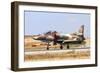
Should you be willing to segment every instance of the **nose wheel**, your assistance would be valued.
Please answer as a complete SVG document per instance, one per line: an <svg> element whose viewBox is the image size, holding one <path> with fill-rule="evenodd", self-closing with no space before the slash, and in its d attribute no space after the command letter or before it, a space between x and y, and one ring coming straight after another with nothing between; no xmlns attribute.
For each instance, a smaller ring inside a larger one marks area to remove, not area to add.
<svg viewBox="0 0 100 73"><path fill-rule="evenodd" d="M70 47L68 43L67 45L67 49L71 48Z"/></svg>
<svg viewBox="0 0 100 73"><path fill-rule="evenodd" d="M60 45L60 49L63 49L63 45L61 43Z"/></svg>

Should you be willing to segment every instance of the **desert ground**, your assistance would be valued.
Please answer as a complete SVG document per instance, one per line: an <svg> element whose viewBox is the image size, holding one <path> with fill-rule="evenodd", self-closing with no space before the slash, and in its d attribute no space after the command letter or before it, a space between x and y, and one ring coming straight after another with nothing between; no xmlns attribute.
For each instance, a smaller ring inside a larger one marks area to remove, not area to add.
<svg viewBox="0 0 100 73"><path fill-rule="evenodd" d="M78 45L74 44L70 44L70 49L66 49L66 45L65 44L63 50L60 50L59 46L60 48L60 45L59 44L55 45L52 45L52 42L50 43L51 45L48 47L51 49L47 50L46 47L47 49L47 43L45 42L39 41L41 40L36 40L32 39L32 36L28 36L26 37L25 38L25 43L24 41L25 45L24 44L25 48L25 56L24 57L25 61L38 61L51 60L55 60L70 59L89 59L90 57L90 46L89 48L90 44L90 40L88 37L84 42L86 43L84 44L85 43L81 44L76 44Z"/></svg>
<svg viewBox="0 0 100 73"><path fill-rule="evenodd" d="M60 50L55 51L51 51L37 52L39 53L33 52L26 52L25 57L25 61L39 61L42 60L40 61L46 60L50 60L48 61L53 60L59 60L68 59L72 60L79 59L89 59L90 57L90 50L89 49L81 50L77 49L79 50L66 50L58 51Z"/></svg>

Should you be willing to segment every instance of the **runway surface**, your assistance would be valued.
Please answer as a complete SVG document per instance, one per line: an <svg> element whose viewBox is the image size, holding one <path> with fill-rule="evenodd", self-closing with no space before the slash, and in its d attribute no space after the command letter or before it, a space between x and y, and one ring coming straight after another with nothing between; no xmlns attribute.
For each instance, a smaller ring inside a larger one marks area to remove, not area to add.
<svg viewBox="0 0 100 73"><path fill-rule="evenodd" d="M53 50L52 49L48 50L43 50L41 51L35 50L29 49L31 50L26 50L24 54L27 55L39 54L52 53L67 52L72 52L76 51L74 52L79 51L83 52L82 51L84 52L85 51L89 51L91 49L88 47L84 48L78 48L74 49L76 48L72 49L74 48L68 49L61 49L63 50L59 49Z"/></svg>

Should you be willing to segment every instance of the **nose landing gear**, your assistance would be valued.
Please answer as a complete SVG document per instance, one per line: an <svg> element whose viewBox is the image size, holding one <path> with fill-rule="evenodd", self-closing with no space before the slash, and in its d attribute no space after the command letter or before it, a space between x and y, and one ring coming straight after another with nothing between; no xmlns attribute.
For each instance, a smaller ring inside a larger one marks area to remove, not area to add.
<svg viewBox="0 0 100 73"><path fill-rule="evenodd" d="M63 45L61 43L60 45L60 49L63 49Z"/></svg>

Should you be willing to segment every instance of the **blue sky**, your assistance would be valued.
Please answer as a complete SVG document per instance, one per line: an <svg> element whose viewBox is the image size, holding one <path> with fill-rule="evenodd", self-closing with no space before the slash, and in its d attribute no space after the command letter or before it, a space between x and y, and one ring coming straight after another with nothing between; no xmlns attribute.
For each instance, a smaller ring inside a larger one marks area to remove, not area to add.
<svg viewBox="0 0 100 73"><path fill-rule="evenodd" d="M61 12L50 12L34 11L24 11L24 19L25 31L25 35L32 35L41 34L51 30L51 31L55 31L65 34L76 32L77 32L81 25L84 25L85 27L85 33L84 31L85 36L89 37L90 35L90 14L78 13L74 13L68 12L70 13L65 12L67 13Z"/></svg>

